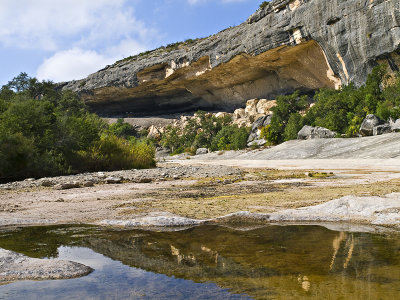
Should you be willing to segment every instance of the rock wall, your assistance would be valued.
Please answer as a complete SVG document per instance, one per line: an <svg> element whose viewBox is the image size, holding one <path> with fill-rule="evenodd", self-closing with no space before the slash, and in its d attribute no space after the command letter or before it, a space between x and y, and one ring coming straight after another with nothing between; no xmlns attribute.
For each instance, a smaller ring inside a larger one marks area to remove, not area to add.
<svg viewBox="0 0 400 300"><path fill-rule="evenodd" d="M164 113L202 109L232 110L243 105L249 98L263 98L272 99L277 95L300 89L305 92L325 87L336 88L351 81L359 85L364 82L369 71L378 63L385 63L394 71L399 70L400 58L400 2L395 0L276 0L257 10L246 22L238 26L229 28L217 34L194 42L182 43L173 47L162 47L148 53L125 59L103 69L81 80L60 84L62 88L77 91L92 109L102 115L114 115L124 113Z"/></svg>

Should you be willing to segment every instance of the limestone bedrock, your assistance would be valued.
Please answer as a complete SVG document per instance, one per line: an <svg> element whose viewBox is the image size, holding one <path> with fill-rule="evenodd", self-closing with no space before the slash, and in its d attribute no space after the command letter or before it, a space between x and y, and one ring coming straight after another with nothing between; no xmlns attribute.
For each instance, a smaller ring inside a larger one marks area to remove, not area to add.
<svg viewBox="0 0 400 300"><path fill-rule="evenodd" d="M204 109L231 110L243 106L247 99L256 98L274 99L277 95L291 92L298 89L305 92L322 88L337 88L351 81L358 85L364 83L368 74L375 65L385 63L393 71L398 71L400 62L400 2L393 0L330 0L275 0L260 8L243 23L206 38L179 44L172 47L162 47L153 51L117 62L83 79L59 84L64 89L70 89L79 93L92 110L102 115L114 115L132 113L154 114Z"/></svg>

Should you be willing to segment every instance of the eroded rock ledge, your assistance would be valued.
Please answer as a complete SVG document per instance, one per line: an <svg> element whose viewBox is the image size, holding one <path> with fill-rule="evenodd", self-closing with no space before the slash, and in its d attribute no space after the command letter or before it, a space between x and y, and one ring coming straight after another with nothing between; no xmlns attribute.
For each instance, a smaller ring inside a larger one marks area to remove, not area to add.
<svg viewBox="0 0 400 300"><path fill-rule="evenodd" d="M359 85L364 82L369 71L378 63L387 63L393 71L399 70L400 56L400 2L389 0L275 0L259 10L241 25L227 29L217 34L193 43L184 43L171 48L160 48L149 53L121 61L89 76L85 79L62 84L63 88L79 92L93 110L103 115L113 115L125 113L161 113L200 109L233 109L243 105L248 98L264 98L271 99L279 94L291 92L298 88L307 91L325 87L333 88L352 81Z"/></svg>

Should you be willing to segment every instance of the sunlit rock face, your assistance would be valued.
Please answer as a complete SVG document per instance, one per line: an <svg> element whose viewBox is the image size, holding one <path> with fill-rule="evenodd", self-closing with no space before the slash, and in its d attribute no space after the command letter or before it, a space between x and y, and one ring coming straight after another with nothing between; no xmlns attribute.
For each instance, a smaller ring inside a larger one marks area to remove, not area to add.
<svg viewBox="0 0 400 300"><path fill-rule="evenodd" d="M231 110L243 106L248 99L255 98L272 99L278 95L292 92L297 89L307 92L322 88L337 88L351 81L359 85L365 82L368 73L377 63L386 63L392 71L397 71L400 60L400 2L392 0L276 0L255 12L247 21L238 26L229 28L215 35L190 43L184 43L174 47L160 48L144 55L133 57L117 63L89 76L85 79L62 84L63 88L77 91L93 110L104 115L112 115L124 113L162 113L204 109Z"/></svg>

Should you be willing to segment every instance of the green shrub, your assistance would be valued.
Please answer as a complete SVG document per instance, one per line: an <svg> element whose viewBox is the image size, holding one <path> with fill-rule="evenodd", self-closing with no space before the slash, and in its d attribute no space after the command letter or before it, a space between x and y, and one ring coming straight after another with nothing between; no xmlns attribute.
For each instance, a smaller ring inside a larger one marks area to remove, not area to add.
<svg viewBox="0 0 400 300"><path fill-rule="evenodd" d="M189 119L185 127L182 130L172 126L167 127L161 139L161 143L163 146L171 149L173 154L178 154L184 152L195 153L198 148L208 148L214 150L227 150L242 149L246 147L246 143L248 136L248 130L244 128L240 129L235 125L231 125L233 119L228 115L217 119L214 115L203 111L199 111L195 114L195 118Z"/></svg>
<svg viewBox="0 0 400 300"><path fill-rule="evenodd" d="M138 135L137 134L137 132L135 128L131 124L124 122L124 119L118 119L117 122L110 125L109 126L108 131L112 134L117 136L118 137L122 137L126 139L130 137Z"/></svg>
<svg viewBox="0 0 400 300"><path fill-rule="evenodd" d="M307 96L300 96L298 91L291 95L285 96L277 96L277 105L271 109L273 111L273 115L271 119L271 123L264 133L263 137L272 145L282 143L285 139L285 129L289 121L291 115L305 109L307 104Z"/></svg>
<svg viewBox="0 0 400 300"><path fill-rule="evenodd" d="M171 149L172 152L174 152L181 147L181 138L179 135L179 129L175 127L171 125L167 126L163 135L162 134L161 142L162 146Z"/></svg>
<svg viewBox="0 0 400 300"><path fill-rule="evenodd" d="M221 150L237 150L246 148L247 144L248 135L248 131L244 128L238 128L237 125L227 125L222 128L213 139L210 148L212 151Z"/></svg>
<svg viewBox="0 0 400 300"><path fill-rule="evenodd" d="M108 171L141 168L149 168L155 166L154 156L155 148L143 141L135 141L131 142L113 135L103 135L100 139L93 144L88 150L79 152L77 164L75 167L81 171L88 170L92 171L101 170Z"/></svg>
<svg viewBox="0 0 400 300"><path fill-rule="evenodd" d="M363 120L360 116L354 116L354 114L352 113L348 113L348 119L352 119L351 120L347 129L345 133L347 137L356 137L359 133L359 129Z"/></svg>
<svg viewBox="0 0 400 300"><path fill-rule="evenodd" d="M285 128L283 136L285 141L296 139L297 139L298 133L301 129L303 126L303 120L302 116L298 113L292 113L289 118L287 125Z"/></svg>
<svg viewBox="0 0 400 300"><path fill-rule="evenodd" d="M314 97L315 105L310 109L305 118L306 124L314 126L321 126L340 133L345 133L352 136L359 128L356 129L360 119L364 119L367 114L376 114L379 106L385 101L384 93L382 89L382 84L386 79L385 66L375 67L369 75L365 85L357 88L352 84L343 87L339 90L323 89L318 92ZM383 112L383 107L381 107L381 114L387 117L387 112Z"/></svg>
<svg viewBox="0 0 400 300"><path fill-rule="evenodd" d="M133 132L130 126L120 122L110 129L97 115L89 113L84 103L73 93L69 91L58 91L51 82L39 82L22 74L1 88L0 97L0 179L7 180L57 175L88 171L111 170L130 168L142 168L154 166L154 147L146 141L129 140L123 139Z"/></svg>

